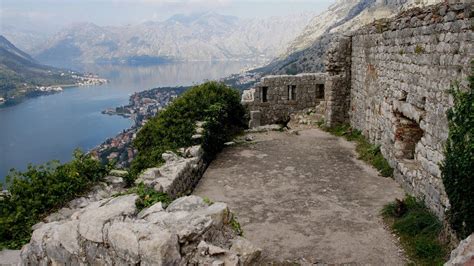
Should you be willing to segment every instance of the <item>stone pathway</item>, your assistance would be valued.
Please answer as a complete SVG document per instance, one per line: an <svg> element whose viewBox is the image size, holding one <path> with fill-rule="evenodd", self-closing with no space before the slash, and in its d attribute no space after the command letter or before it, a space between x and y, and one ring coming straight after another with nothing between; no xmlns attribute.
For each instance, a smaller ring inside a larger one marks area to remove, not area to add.
<svg viewBox="0 0 474 266"><path fill-rule="evenodd" d="M404 257L397 245L397 241L384 227L379 213L383 205L397 198L402 198L405 194L394 180L378 176L376 171L357 159L353 144L339 138L334 137L318 129L304 129L298 135L282 132L272 132L251 134L256 140L250 144L243 144L226 148L209 167L194 193L212 200L226 202L236 215L244 231L245 237L263 249L263 262L330 263L350 263L380 265L404 265Z"/></svg>

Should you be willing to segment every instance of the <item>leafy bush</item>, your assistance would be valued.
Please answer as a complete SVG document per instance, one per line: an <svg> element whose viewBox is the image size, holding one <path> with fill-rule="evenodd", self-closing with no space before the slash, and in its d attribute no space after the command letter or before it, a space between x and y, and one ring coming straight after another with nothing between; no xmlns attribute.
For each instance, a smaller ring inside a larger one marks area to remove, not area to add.
<svg viewBox="0 0 474 266"><path fill-rule="evenodd" d="M55 161L39 166L32 166L31 164L25 172L13 171L7 177L7 188L9 193L0 200L0 247L19 248L24 244L28 242L31 234L31 227L52 211L60 207L88 189L96 182L101 180L108 172L108 168L92 158L90 155L86 155L77 149L74 153L74 159L70 162L62 165Z"/></svg>
<svg viewBox="0 0 474 266"><path fill-rule="evenodd" d="M192 137L195 132L195 125L197 121L206 121L204 126L205 132L203 138L203 147L206 154L206 158L211 158L222 148L223 144L232 134L235 129L240 128L244 126L244 116L245 112L243 107L240 103L240 97L239 92L226 86L222 83L212 82L208 82L201 85L193 87L184 93L177 99L171 103L168 107L153 118L138 132L137 137L134 142L134 146L138 149L138 153L131 166L131 171L133 175L137 175L141 170L151 167L155 167L163 162L161 154L168 150L173 150L195 144Z"/></svg>
<svg viewBox="0 0 474 266"><path fill-rule="evenodd" d="M473 174L474 164L474 74L469 78L470 86L467 91L461 91L456 85L451 91L454 101L454 107L447 112L449 133L446 145L445 158L441 168L442 172L442 177L446 192L450 201L451 207L448 213L448 218L453 228L457 233L460 238L464 238L474 232L474 202L473 198L474 184L474 178ZM474 61L472 67L474 73Z"/></svg>
<svg viewBox="0 0 474 266"><path fill-rule="evenodd" d="M385 206L382 211L382 215L393 231L400 237L400 241L408 256L413 260L416 265L442 265L448 253L448 248L438 240L442 229L442 225L435 215L430 212L422 202L415 199L414 197L409 196L402 200L398 200Z"/></svg>
<svg viewBox="0 0 474 266"><path fill-rule="evenodd" d="M375 145L370 143L362 134L359 130L355 130L349 124L344 124L333 127L328 128L323 126L323 122L317 124L326 131L336 136L343 137L350 141L356 141L356 150L359 155L359 159L360 159L370 164L376 168L382 176L387 177L393 176L393 168L389 164L382 154L380 150L380 145Z"/></svg>

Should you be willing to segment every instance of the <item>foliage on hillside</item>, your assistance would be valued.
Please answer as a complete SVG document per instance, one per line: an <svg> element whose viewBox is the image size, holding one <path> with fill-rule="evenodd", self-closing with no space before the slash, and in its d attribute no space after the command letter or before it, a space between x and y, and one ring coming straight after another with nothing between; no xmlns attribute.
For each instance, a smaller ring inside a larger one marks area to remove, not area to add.
<svg viewBox="0 0 474 266"><path fill-rule="evenodd" d="M0 34L0 97L7 99L7 105L19 102L26 97L35 96L35 86L47 86L73 84L77 83L77 80L67 71L39 64L28 55L17 48L2 36Z"/></svg>
<svg viewBox="0 0 474 266"><path fill-rule="evenodd" d="M238 91L232 89L221 83L213 82L208 82L192 88L183 94L155 117L150 120L138 133L133 145L138 149L138 154L132 163L131 170L134 176L144 169L151 167L155 167L163 162L161 155L167 151L189 146L196 144L192 137L195 133L196 122L201 121L205 122L204 127L205 131L202 142L207 158L211 158L217 152L221 149L223 145L235 131L244 126L244 115L245 111L243 107L240 103L240 97Z"/></svg>
<svg viewBox="0 0 474 266"><path fill-rule="evenodd" d="M445 160L442 166L442 177L446 192L450 201L451 207L448 213L448 217L453 229L455 230L460 238L464 238L470 235L474 230L474 201L473 197L474 185L474 178L473 174L474 164L474 61L472 67L473 72L469 79L470 85L467 91L462 91L456 85L451 91L454 101L454 107L447 112L449 124L449 134L446 145L445 156Z"/></svg>
<svg viewBox="0 0 474 266"><path fill-rule="evenodd" d="M77 149L74 153L74 158L71 162L61 165L56 160L40 166L32 166L31 164L25 172L13 171L7 178L7 186L9 194L0 199L0 247L19 248L24 244L28 242L32 231L31 227L52 211L62 206L91 187L95 183L101 180L108 172L108 168L92 158L90 155L86 155Z"/></svg>
<svg viewBox="0 0 474 266"><path fill-rule="evenodd" d="M386 205L382 211L383 219L400 238L400 242L409 257L415 265L442 265L446 258L448 253L448 249L444 244L440 242L439 237L442 227L441 223L434 214L432 214L424 204L413 197L408 196L404 200L400 200Z"/></svg>

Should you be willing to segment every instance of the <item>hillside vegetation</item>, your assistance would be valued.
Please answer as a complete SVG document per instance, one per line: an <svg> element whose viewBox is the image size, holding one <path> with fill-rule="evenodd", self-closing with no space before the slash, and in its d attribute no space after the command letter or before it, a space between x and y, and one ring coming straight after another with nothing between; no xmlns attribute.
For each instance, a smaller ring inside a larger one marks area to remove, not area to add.
<svg viewBox="0 0 474 266"><path fill-rule="evenodd" d="M17 48L5 38L0 35L0 97L4 98L12 102L19 102L22 98L34 95L36 86L46 86L72 84L77 83L76 79L72 77L68 71L42 65L38 63L27 54Z"/></svg>
<svg viewBox="0 0 474 266"><path fill-rule="evenodd" d="M30 238L33 225L37 223L44 217L51 212L61 207L69 201L88 190L92 185L101 180L108 172L108 167L93 159L90 155L86 155L79 151L74 151L74 157L72 161L65 164L61 164L57 161L50 162L44 165L36 166L30 165L25 172L12 171L7 178L6 185L8 190L8 194L0 197L0 249L5 247L10 248L17 249L28 242Z"/></svg>
<svg viewBox="0 0 474 266"><path fill-rule="evenodd" d="M245 111L243 107L240 103L240 97L239 92L221 83L213 82L208 82L192 88L183 94L155 117L148 122L139 132L134 142L134 146L138 149L138 153L131 166L132 174L136 175L142 170L151 167L155 167L164 161L160 155L169 150L175 150L181 147L188 147L202 140L193 140L192 136L196 134L195 129L197 121L205 122L204 127L205 131L202 142L203 146L208 158L212 158L213 155L221 149L223 145L230 137L234 133L244 126L244 115Z"/></svg>

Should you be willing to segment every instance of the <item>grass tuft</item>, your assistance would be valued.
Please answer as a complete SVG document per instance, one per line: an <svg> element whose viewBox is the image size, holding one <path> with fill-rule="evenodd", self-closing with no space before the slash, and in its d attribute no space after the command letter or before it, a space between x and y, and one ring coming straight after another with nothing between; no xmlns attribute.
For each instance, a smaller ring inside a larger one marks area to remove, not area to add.
<svg viewBox="0 0 474 266"><path fill-rule="evenodd" d="M203 197L203 201L208 205L210 206L211 205L215 203L207 197Z"/></svg>
<svg viewBox="0 0 474 266"><path fill-rule="evenodd" d="M230 225L237 234L237 235L242 236L243 236L244 233L242 228L241 227L240 223L239 223L235 214L232 214L232 217L230 221Z"/></svg>
<svg viewBox="0 0 474 266"><path fill-rule="evenodd" d="M415 265L442 265L446 259L449 251L448 247L442 243L439 238L442 228L441 223L435 215L431 213L423 203L408 195L404 200L398 200L395 202L385 205L381 212L384 220L400 238L400 242L409 257Z"/></svg>

